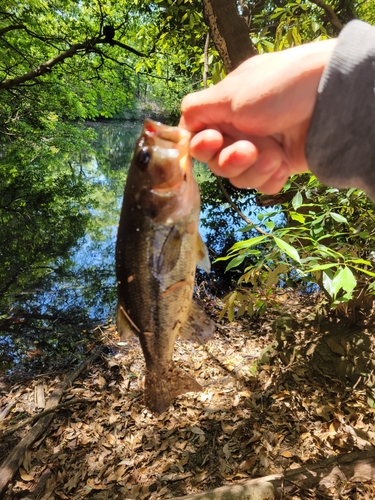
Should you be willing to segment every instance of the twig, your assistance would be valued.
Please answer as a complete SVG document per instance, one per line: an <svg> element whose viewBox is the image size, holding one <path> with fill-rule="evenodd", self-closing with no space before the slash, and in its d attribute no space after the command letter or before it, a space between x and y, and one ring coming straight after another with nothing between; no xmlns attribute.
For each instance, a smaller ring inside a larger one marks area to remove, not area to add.
<svg viewBox="0 0 375 500"><path fill-rule="evenodd" d="M25 73L14 78L4 80L0 82L0 88L8 89L39 77L47 73L51 72L52 68L56 65L64 62L65 59L72 58L73 56L88 52L93 51L96 45L101 44L110 43L104 38L95 37L83 43L72 44L67 50L61 52L56 56L45 62L40 64L39 66ZM145 57L146 55L131 47L116 40L112 40L113 44L125 49L141 57ZM95 49L96 53L99 49ZM101 54L106 57L104 53Z"/></svg>
<svg viewBox="0 0 375 500"><path fill-rule="evenodd" d="M75 398L77 399L72 399L59 404L53 407L47 409L35 415L29 417L16 424L2 433L0 433L0 440L12 434L19 429L28 424L33 424L41 418L45 416L62 408L75 404L87 403L85 404L100 401L96 399L83 399Z"/></svg>
<svg viewBox="0 0 375 500"><path fill-rule="evenodd" d="M328 15L331 23L339 32L343 29L343 25L338 18L332 7L324 2L323 0L311 0L311 2L315 4L319 7L323 9Z"/></svg>
<svg viewBox="0 0 375 500"><path fill-rule="evenodd" d="M13 478L22 462L25 453L41 434L46 430L53 418L53 413L42 416L37 423L32 427L28 433L13 449L0 468L0 498L1 498L8 484ZM59 402L64 392L79 376L91 364L99 357L105 346L101 346L88 359L83 362L62 382L58 388L53 391L46 405L46 410L55 407Z"/></svg>
<svg viewBox="0 0 375 500"><path fill-rule="evenodd" d="M9 403L8 403L0 414L0 421L5 419L7 417L11 410L16 404L16 400L14 400Z"/></svg>
<svg viewBox="0 0 375 500"><path fill-rule="evenodd" d="M224 486L207 492L199 493L176 498L175 500L191 499L198 500L236 500L240 499L257 500L261 499L264 500L273 500L275 497L274 493L275 493L274 487L271 481L274 481L283 477L279 474L275 474L273 475L249 480L244 483Z"/></svg>
<svg viewBox="0 0 375 500"><path fill-rule="evenodd" d="M327 488L336 484L339 478L345 477L346 482L352 480L373 481L375 457L375 450L363 452L354 452L329 458L316 463L307 464L300 468L287 470L282 474L275 474L253 479L236 484L229 485L201 493L178 497L174 500L192 499L197 500L236 500L240 498L252 500L266 499L274 500L279 493L281 488L286 489L284 481L306 492L311 491L316 495L317 489L323 485ZM318 491L319 498L326 498L323 493Z"/></svg>
<svg viewBox="0 0 375 500"><path fill-rule="evenodd" d="M207 79L209 66L208 59L208 49L209 47L210 35L208 31L207 33L204 50L204 62L203 81L203 85L205 90L207 87Z"/></svg>
<svg viewBox="0 0 375 500"><path fill-rule="evenodd" d="M217 178L217 182L221 191L222 191L223 195L230 205L236 212L247 224L252 225L253 225L256 230L260 233L265 235L269 234L258 226L255 225L254 222L247 218L239 209L235 204L230 197L223 184L220 178L218 176Z"/></svg>
<svg viewBox="0 0 375 500"><path fill-rule="evenodd" d="M29 499L34 499L39 497L44 489L48 480L49 479L50 479L53 474L52 469L48 468L43 471L43 472L40 477L38 482L34 488L28 493L25 491L22 493Z"/></svg>

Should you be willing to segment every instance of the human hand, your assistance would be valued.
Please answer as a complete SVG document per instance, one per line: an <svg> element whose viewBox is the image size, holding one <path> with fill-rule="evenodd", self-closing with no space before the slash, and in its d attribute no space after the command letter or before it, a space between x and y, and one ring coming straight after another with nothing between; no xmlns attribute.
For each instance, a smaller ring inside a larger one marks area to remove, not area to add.
<svg viewBox="0 0 375 500"><path fill-rule="evenodd" d="M229 178L233 185L240 188L247 187L256 188L268 194L274 194L281 189L290 175L308 170L304 151L306 138L317 95L317 90L321 75L337 42L335 39L304 45L282 51L255 56L243 63L218 84L202 91L188 95L183 99L180 126L196 133L191 140L190 153L200 161L207 162L212 171L217 175Z"/></svg>

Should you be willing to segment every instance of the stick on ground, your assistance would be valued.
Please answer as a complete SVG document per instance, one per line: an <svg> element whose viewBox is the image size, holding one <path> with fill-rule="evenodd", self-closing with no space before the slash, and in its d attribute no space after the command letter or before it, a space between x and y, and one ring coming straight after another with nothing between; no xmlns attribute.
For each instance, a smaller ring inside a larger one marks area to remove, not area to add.
<svg viewBox="0 0 375 500"><path fill-rule="evenodd" d="M24 455L26 451L46 429L50 424L53 419L53 412L41 418L30 430L26 436L18 443L0 468L0 497L3 495L8 484L13 478L23 460ZM100 347L88 359L83 362L62 382L58 388L53 391L45 406L47 410L58 404L64 392L78 377L81 373L99 357L104 347Z"/></svg>

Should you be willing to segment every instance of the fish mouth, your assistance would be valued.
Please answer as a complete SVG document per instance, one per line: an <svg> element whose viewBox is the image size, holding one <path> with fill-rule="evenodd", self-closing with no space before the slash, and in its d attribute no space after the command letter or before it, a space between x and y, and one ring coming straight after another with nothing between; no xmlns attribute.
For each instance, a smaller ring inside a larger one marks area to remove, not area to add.
<svg viewBox="0 0 375 500"><path fill-rule="evenodd" d="M185 153L185 149L187 156L188 145L190 141L191 137L191 133L188 131L180 127L174 127L170 126L148 119L144 120L144 132L147 136L151 137L155 136L161 139L169 142L175 145L180 151Z"/></svg>

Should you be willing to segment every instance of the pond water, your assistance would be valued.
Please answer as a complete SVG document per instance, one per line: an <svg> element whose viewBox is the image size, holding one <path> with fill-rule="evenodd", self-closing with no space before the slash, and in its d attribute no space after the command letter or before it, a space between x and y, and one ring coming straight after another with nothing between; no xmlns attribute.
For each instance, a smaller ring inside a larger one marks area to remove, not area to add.
<svg viewBox="0 0 375 500"><path fill-rule="evenodd" d="M27 282L27 276L18 277L19 287L11 289L0 298L0 369L8 370L21 365L24 370L27 365L34 373L51 362L51 358L69 360L77 354L77 350L84 352L91 338L90 331L97 325L113 321L116 305L116 287L114 261L116 233L124 186L135 142L142 127L141 123L104 123L92 125L97 135L94 147L94 154L83 156L79 168L83 172L88 183L92 182L94 186L92 193L95 202L90 209L90 214L85 231L63 256L48 262L48 271ZM212 255L219 255L238 239L243 238L243 234L235 231L245 224L228 204L218 198L215 181L204 165L195 165L196 175L201 187L203 208L201 230ZM245 215L253 215L261 210L246 191L230 193Z"/></svg>

